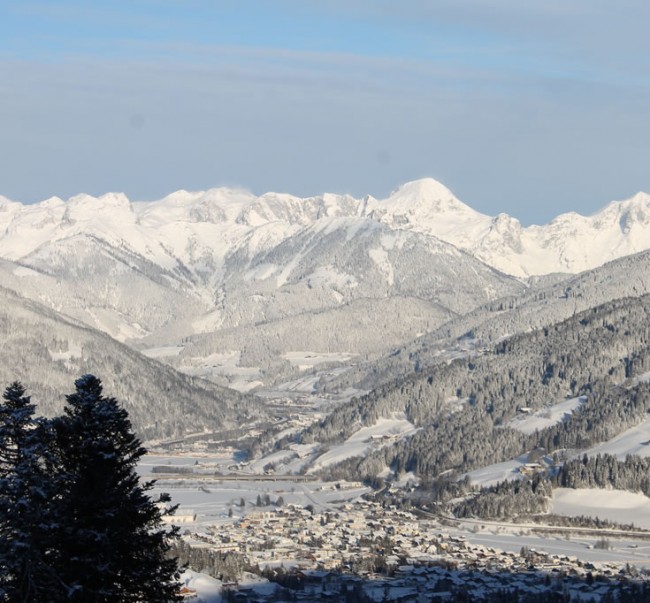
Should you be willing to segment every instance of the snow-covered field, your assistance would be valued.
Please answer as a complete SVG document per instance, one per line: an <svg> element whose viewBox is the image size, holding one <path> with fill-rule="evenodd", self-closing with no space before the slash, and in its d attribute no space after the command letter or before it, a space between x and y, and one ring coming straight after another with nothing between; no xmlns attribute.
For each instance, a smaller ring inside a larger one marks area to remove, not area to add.
<svg viewBox="0 0 650 603"><path fill-rule="evenodd" d="M575 397L545 408L527 416L520 416L510 421L507 426L526 434L531 434L538 430L540 431L546 428L565 420L585 401L586 397Z"/></svg>
<svg viewBox="0 0 650 603"><path fill-rule="evenodd" d="M523 455L517 459L491 465L469 472L468 475L472 483L482 487L488 487L503 481L519 479L523 477L519 470L527 461L527 456Z"/></svg>
<svg viewBox="0 0 650 603"><path fill-rule="evenodd" d="M580 535L565 535L571 534L570 529L564 534L537 535L529 532L537 526L510 527L506 524L501 524L482 522L477 529L471 531L467 529L457 530L449 530L450 533L466 537L470 542L496 548L505 551L516 553L524 546L551 554L572 556L584 561L599 563L613 562L618 563L628 563L641 567L650 567L650 545L644 541L607 538L610 548L605 550L593 547L601 537L597 536L587 537Z"/></svg>
<svg viewBox="0 0 650 603"><path fill-rule="evenodd" d="M586 455L593 456L600 454L609 454L614 455L623 461L628 454L644 457L650 456L650 419L647 419L638 425L623 432L614 438L606 442L597 445L585 451Z"/></svg>
<svg viewBox="0 0 650 603"><path fill-rule="evenodd" d="M410 423L402 413L392 418L381 418L372 426L360 428L342 444L334 446L318 458L312 467L311 472L352 457L366 455L370 449L379 447L386 442L403 437L412 435L417 430L411 422Z"/></svg>
<svg viewBox="0 0 650 603"><path fill-rule="evenodd" d="M650 529L650 499L642 494L618 490L558 488L554 490L552 506L552 512L561 515L574 516L583 515L605 519L624 524L632 523L639 528Z"/></svg>
<svg viewBox="0 0 650 603"><path fill-rule="evenodd" d="M290 477L277 476L257 480L252 472L253 467L246 467L246 472L238 468L232 455L224 454L184 455L146 455L137 468L143 479L156 479L153 495L163 492L170 494L173 504L179 504L177 515L195 525L213 525L236 520L255 507L259 496L263 501L268 498L272 505L281 500L286 504L311 505L317 510L328 510L338 503L357 499L370 490L358 482L292 481ZM155 466L190 470L194 473L180 477L162 473L151 473ZM237 469L237 475L225 480L214 475L214 471L228 472ZM187 519L195 515L194 522Z"/></svg>
<svg viewBox="0 0 650 603"><path fill-rule="evenodd" d="M186 570L181 575L180 580L181 588L184 587L190 590L188 594L188 600L194 603L221 603L225 600L223 596L223 590L224 584L219 580L213 578L205 574L195 572L191 570ZM277 588L275 584L269 582L259 576L245 572L238 581L237 591L249 592L252 597L254 592L261 595L267 595L274 592ZM190 593L194 594L194 598L191 597Z"/></svg>
<svg viewBox="0 0 650 603"><path fill-rule="evenodd" d="M182 586L195 592L196 598L192 600L198 603L221 603L223 600L221 595L222 589L222 582L207 575L198 573L191 570L186 570L181 574L180 581Z"/></svg>
<svg viewBox="0 0 650 603"><path fill-rule="evenodd" d="M330 362L347 362L353 357L358 355L356 354L333 353L321 352L296 351L284 353L283 357L301 370L308 370L319 364Z"/></svg>
<svg viewBox="0 0 650 603"><path fill-rule="evenodd" d="M171 357L178 356L182 351L184 346L180 345L174 345L172 346L165 346L150 348L142 350L143 354L148 357L158 359L167 357Z"/></svg>

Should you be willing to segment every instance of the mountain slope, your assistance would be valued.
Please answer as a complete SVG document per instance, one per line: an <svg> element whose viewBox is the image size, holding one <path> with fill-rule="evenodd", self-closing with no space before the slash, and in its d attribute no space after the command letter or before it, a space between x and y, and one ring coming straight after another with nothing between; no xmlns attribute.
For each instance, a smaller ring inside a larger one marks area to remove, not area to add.
<svg viewBox="0 0 650 603"><path fill-rule="evenodd" d="M110 193L97 198L81 194L65 202L55 197L39 204L26 206L4 199L0 207L0 257L20 261L45 242L55 242L79 233L90 233L112 245L124 247L167 270L174 271L183 265L195 276L214 283L225 257L234 249L243 245L249 255L270 249L293 235L302 228L335 218L367 218L384 223L393 230L404 230L433 236L466 250L489 265L509 274L520 276L583 271L620 257L648 249L650 242L650 196L642 192L623 202L612 202L594 215L587 217L572 213L563 214L544 226L522 227L517 220L504 214L493 217L480 214L461 202L443 185L429 178L404 184L388 197L380 200L369 197L359 200L346 195L325 194L317 197L300 198L287 194L267 193L258 197L246 191L222 188L199 192L178 191L159 201L131 203L123 194Z"/></svg>
<svg viewBox="0 0 650 603"><path fill-rule="evenodd" d="M327 418L304 431L301 436L302 443L318 442L329 445L342 442L361 427L374 425L380 418L392 418L399 412L419 430L414 436L388 445L364 459L349 460L343 470L355 475L375 475L390 467L394 472L413 471L432 477L449 470L465 471L514 458L535 448L543 448L546 452L567 448L586 448L611 438L645 419L650 405L650 385L645 378L650 367L650 295L617 300L583 312L553 326L514 336L479 354L435 366L378 387L365 396L338 407ZM522 407L533 411L584 395L584 401L567 420L538 431L525 433L515 428L513 421Z"/></svg>
<svg viewBox="0 0 650 603"><path fill-rule="evenodd" d="M524 228L508 216L487 217L469 208L440 183L426 179L407 183L384 200L328 194L303 199L287 194L268 193L260 196L236 189L217 189L201 192L178 191L159 201L131 203L123 194L78 195L65 202L55 197L31 207L0 199L0 258L18 263L0 271L0 284L141 349L189 372L218 376L206 367L211 356L239 354L234 373L246 368L268 383L288 370L285 354L311 352L377 356L480 306L506 296L519 297L527 286L538 289L542 279L523 283L496 270L521 275L574 271L650 246L650 197L641 194L623 203L612 203L590 218L565 213L547 225ZM359 319L365 308L366 315L391 325L380 339ZM155 349L184 345L177 358ZM535 314L528 314L529 326L519 320L517 330L541 323ZM327 331L327 340L317 333Z"/></svg>
<svg viewBox="0 0 650 603"><path fill-rule="evenodd" d="M576 273L599 266L609 261L650 248L650 195L640 193L625 201L611 203L588 218L573 212L558 216L547 225L523 228L519 221L505 214L500 214L493 218L480 214L458 200L449 189L430 179L406 183L385 200L373 200L367 204L367 210L372 216L397 228L429 234L466 250L482 261L508 274L519 276L541 275L556 272Z"/></svg>
<svg viewBox="0 0 650 603"><path fill-rule="evenodd" d="M212 325L176 325L175 330L183 350L166 360L174 366L192 372L201 365L201 358L209 358L214 371L206 372L213 377L224 372L215 355L230 363L232 354L239 353L237 367L263 368L264 376L256 374L254 382L276 374L287 354L300 352L372 358L394 345L403 343L446 322L458 313L463 313L506 292L516 294L524 290L524 285L493 270L453 246L428 236L391 230L386 226L370 219L334 218L323 223L305 228L272 249L250 257L243 252L229 256L224 265L224 278L215 310L203 319ZM169 339L156 335L142 340L138 345L152 347L169 345ZM285 359L284 374L289 367Z"/></svg>
<svg viewBox="0 0 650 603"><path fill-rule="evenodd" d="M78 322L64 317L34 301L27 300L4 288L0 288L0 334L3 344L0 350L0 382L6 385L15 380L21 381L37 404L40 413L51 415L61 410L65 394L72 392L74 380L82 374L91 373L101 378L105 385L106 392L123 402L138 433L146 439L177 437L189 432L222 429L241 425L267 415L261 405L254 399L203 381L185 376L153 360L146 358L109 337Z"/></svg>
<svg viewBox="0 0 650 603"><path fill-rule="evenodd" d="M470 354L493 346L501 340L515 334L551 326L586 310L620 298L641 296L650 293L650 250L610 262L598 268L546 284L542 281L523 294L501 298L452 319L442 326L403 346L398 346L382 358L354 366L347 372L320 385L330 389L345 388L353 385L366 389L441 362L445 362L451 357Z"/></svg>
<svg viewBox="0 0 650 603"><path fill-rule="evenodd" d="M279 358L291 352L320 352L373 356L438 326L454 316L503 295L519 293L525 285L494 270L467 254L427 234L397 230L382 222L363 215L365 206L350 197L329 195L307 199L275 194L258 197L242 191L221 189L199 193L177 192L158 202L132 204L122 195L108 194L96 199L82 194L65 203L55 199L30 207L8 203L4 217L6 231L0 238L0 252L20 265L0 272L0 284L133 345L185 370L220 380L221 369L204 371L208 356L227 354L229 367L232 353L244 352L227 378L231 380L248 368L254 383L272 380L290 368ZM379 338L362 318L374 315L391 326ZM179 359L155 350L183 345ZM326 319L328 338L319 337ZM310 335L296 341L295 332Z"/></svg>

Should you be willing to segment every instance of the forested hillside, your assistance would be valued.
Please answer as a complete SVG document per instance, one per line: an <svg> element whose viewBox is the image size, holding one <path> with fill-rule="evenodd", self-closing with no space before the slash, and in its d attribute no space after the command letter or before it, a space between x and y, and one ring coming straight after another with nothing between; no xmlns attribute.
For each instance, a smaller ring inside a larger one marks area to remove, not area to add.
<svg viewBox="0 0 650 603"><path fill-rule="evenodd" d="M249 423L253 417L262 419L267 413L257 400L202 380L189 377L138 353L97 331L0 287L0 337L3 344L0 348L0 383L8 384L19 379L39 403L38 413L50 416L61 411L64 395L74 375L92 373L101 375L106 386L122 400L140 437L147 439L177 437L189 431L198 432L222 429Z"/></svg>
<svg viewBox="0 0 650 603"><path fill-rule="evenodd" d="M583 447L610 438L641 420L650 406L650 387L642 380L631 379L650 370L650 295L617 300L578 314L556 325L508 338L490 349L415 373L379 388L337 409L326 419L304 431L301 436L303 442L331 443L343 440L363 425L371 425L379 419L400 411L421 430L413 436L374 453L364 459L349 460L335 469L345 474L375 475L388 466L397 472L410 471L432 476L449 469L463 471L512 458L539 446L549 450L570 447ZM513 428L511 422L523 408L533 410L577 396L585 396L585 402L566 420L539 432L527 435Z"/></svg>
<svg viewBox="0 0 650 603"><path fill-rule="evenodd" d="M623 297L636 297L650 293L650 252L643 252L613 261L600 267L574 276L558 275L529 279L529 291L523 294L507 296L481 306L446 323L409 344L399 347L382 359L360 364L338 377L322 381L320 388L334 389L356 385L364 389L376 388L378 383L387 383L405 374L446 361L455 354L491 347L504 338L518 333L550 326L586 310Z"/></svg>
<svg viewBox="0 0 650 603"><path fill-rule="evenodd" d="M171 327L177 338L170 338L170 328L159 330L133 344L141 348L183 343L178 355L166 357L165 361L181 371L192 372L203 358L219 358L236 351L238 368L259 369L255 381L268 383L274 379L286 379L297 371L284 357L291 352L338 354L345 359L377 358L393 346L403 344L490 300L524 292L525 284L483 264L467 253L430 236L393 230L371 219L341 218L301 230L272 248L251 253L249 245L233 250L224 261L223 280L214 294L215 303L212 311ZM217 382L226 371L211 362L204 374Z"/></svg>

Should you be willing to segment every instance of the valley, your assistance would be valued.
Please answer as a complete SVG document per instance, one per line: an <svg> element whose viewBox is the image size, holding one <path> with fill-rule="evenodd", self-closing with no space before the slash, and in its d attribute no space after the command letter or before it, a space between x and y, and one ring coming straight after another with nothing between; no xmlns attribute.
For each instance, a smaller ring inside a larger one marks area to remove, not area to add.
<svg viewBox="0 0 650 603"><path fill-rule="evenodd" d="M604 597L623 583L644 590L650 568L647 466L650 400L650 197L641 193L588 217L565 213L545 226L523 227L509 216L486 217L461 202L443 185L427 179L405 184L384 200L330 194L304 199L274 192L259 196L240 190L180 191L154 202L132 202L121 194L52 199L28 207L3 199L0 214L0 375L6 381L21 379L45 416L59 412L68 386L80 374L100 375L107 392L121 400L150 452L138 471L172 496L188 556L211 550L221 562L285 587L298 575L330 574L328 586L319 580L319 598L334 586L367 595L401 588L413 598L422 584L460 598L462 579L476 585L475 596L483 596L488 582L540 596L539 583L577 598ZM237 596L223 587L233 576L219 568L214 601ZM294 594L318 600L314 584Z"/></svg>

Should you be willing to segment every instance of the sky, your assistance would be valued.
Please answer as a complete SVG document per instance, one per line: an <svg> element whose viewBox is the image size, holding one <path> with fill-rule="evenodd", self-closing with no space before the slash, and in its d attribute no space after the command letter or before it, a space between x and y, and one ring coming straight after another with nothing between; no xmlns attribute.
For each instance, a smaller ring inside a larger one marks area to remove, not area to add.
<svg viewBox="0 0 650 603"><path fill-rule="evenodd" d="M131 200L154 200L178 189L201 190L221 186L245 187L257 194L272 191L308 196L331 192L383 198L403 182L431 176L449 187L462 201L485 214L509 213L526 225L545 223L564 211L592 214L611 200L628 198L640 190L650 192L650 6L647 0L167 0L0 0L0 194L25 203L85 193L125 192Z"/></svg>

